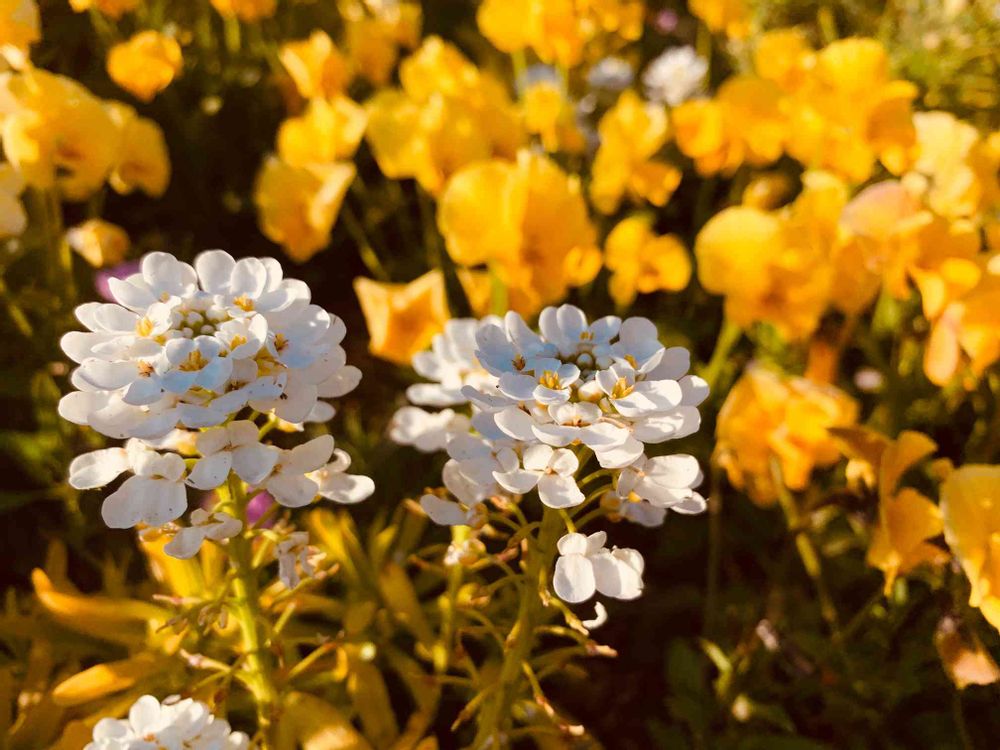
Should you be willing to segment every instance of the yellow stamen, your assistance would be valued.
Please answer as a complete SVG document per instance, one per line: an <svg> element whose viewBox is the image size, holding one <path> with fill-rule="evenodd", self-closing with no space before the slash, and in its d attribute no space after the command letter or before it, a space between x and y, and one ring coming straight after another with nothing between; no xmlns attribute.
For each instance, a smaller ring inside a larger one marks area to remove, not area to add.
<svg viewBox="0 0 1000 750"><path fill-rule="evenodd" d="M611 397L615 399L623 398L632 393L634 389L634 385L630 385L625 377L620 377L617 381L612 391Z"/></svg>
<svg viewBox="0 0 1000 750"><path fill-rule="evenodd" d="M232 303L247 313L254 310L254 301L244 294L234 299Z"/></svg>

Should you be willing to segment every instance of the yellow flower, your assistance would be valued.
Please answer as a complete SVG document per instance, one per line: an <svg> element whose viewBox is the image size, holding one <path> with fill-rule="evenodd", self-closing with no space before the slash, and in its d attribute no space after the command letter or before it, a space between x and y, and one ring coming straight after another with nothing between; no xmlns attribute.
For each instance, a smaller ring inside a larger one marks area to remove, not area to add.
<svg viewBox="0 0 1000 750"><path fill-rule="evenodd" d="M402 89L382 89L366 104L369 120L366 137L382 172L391 179L414 178L428 191L437 195L451 175L466 165L496 156L512 159L524 139L523 128L515 108L500 83L474 66L455 48L436 37L431 37L399 67Z"/></svg>
<svg viewBox="0 0 1000 750"><path fill-rule="evenodd" d="M803 32L795 28L785 28L766 32L757 39L753 59L753 67L758 76L776 83L784 92L793 92L800 88L806 79L809 70L815 63L815 54Z"/></svg>
<svg viewBox="0 0 1000 750"><path fill-rule="evenodd" d="M738 326L746 327L756 322L770 322L787 338L800 339L813 332L828 302L829 274L822 253L824 248L789 230L789 218L743 206L725 209L709 220L697 236L695 244L699 280L707 291L725 296L725 313L727 318Z"/></svg>
<svg viewBox="0 0 1000 750"><path fill-rule="evenodd" d="M72 200L83 200L99 188L111 170L118 148L114 125L102 102L79 84L67 78L36 69L31 69L21 74L8 74L0 83L0 93L3 97L2 114L3 147L6 157L24 177L27 184L40 188L58 187L65 198Z"/></svg>
<svg viewBox="0 0 1000 750"><path fill-rule="evenodd" d="M449 317L444 277L440 270L432 270L411 282L404 284L384 283L361 277L355 279L354 285L370 335L369 349L374 355L402 365L408 365L415 354L427 348L434 336L442 330Z"/></svg>
<svg viewBox="0 0 1000 750"><path fill-rule="evenodd" d="M91 266L98 268L117 265L123 261L130 246L129 236L121 227L100 219L91 219L69 229L66 233L66 239L71 248L84 258Z"/></svg>
<svg viewBox="0 0 1000 750"><path fill-rule="evenodd" d="M489 265L508 288L517 290L528 299L527 309L533 311L564 298L570 286L589 282L601 265L595 262L596 231L590 221L577 177L566 174L547 157L523 150L515 163L492 160L467 167L453 177L441 197L438 208L438 223L451 258L461 266Z"/></svg>
<svg viewBox="0 0 1000 750"><path fill-rule="evenodd" d="M681 172L671 164L652 158L668 141L670 134L666 111L662 106L644 102L633 90L625 90L611 109L602 117L598 126L601 142L594 161L590 195L595 208L605 214L614 213L626 191L635 199L648 201L654 205L661 206L667 202L680 182Z"/></svg>
<svg viewBox="0 0 1000 750"><path fill-rule="evenodd" d="M690 11L704 22L709 29L714 32L722 32L731 39L744 39L750 34L750 11L745 0L690 0L689 5Z"/></svg>
<svg viewBox="0 0 1000 750"><path fill-rule="evenodd" d="M716 431L717 444L713 459L725 470L733 486L746 492L756 504L771 505L778 499L772 462L776 460L783 483L792 490L803 490L808 486L813 468L833 465L839 459L839 451L829 429L854 424L858 413L858 404L846 394L833 386L814 383L803 378L780 376L752 363L731 390L719 413Z"/></svg>
<svg viewBox="0 0 1000 750"><path fill-rule="evenodd" d="M638 293L648 294L657 291L678 291L687 287L691 274L691 263L687 250L675 235L657 236L652 232L652 216L642 215L629 217L618 223L608 236L605 243L605 263L612 273L609 283L609 291L616 304L623 307L631 305Z"/></svg>
<svg viewBox="0 0 1000 750"><path fill-rule="evenodd" d="M24 179L10 163L0 163L0 237L18 236L24 231L27 225L27 216L20 198L25 186Z"/></svg>
<svg viewBox="0 0 1000 750"><path fill-rule="evenodd" d="M281 245L287 254L296 262L304 262L328 245L330 236L349 186L355 175L355 165L348 163L317 164L302 166L293 166L271 155L265 161L254 187L254 200L258 210L261 231L271 240Z"/></svg>
<svg viewBox="0 0 1000 750"><path fill-rule="evenodd" d="M419 42L422 12L419 2L379 2L340 2L339 7L346 26L346 47L354 69L376 87L385 86L389 81L398 58L400 45L413 49Z"/></svg>
<svg viewBox="0 0 1000 750"><path fill-rule="evenodd" d="M236 18L245 22L252 22L272 16L275 12L276 0L210 0L213 7L223 16L227 18Z"/></svg>
<svg viewBox="0 0 1000 750"><path fill-rule="evenodd" d="M364 109L346 97L339 96L331 101L323 99L312 99L302 116L287 119L280 127L277 136L277 149L282 159L289 164L298 166L310 163L324 163L352 158L363 136L367 117Z"/></svg>
<svg viewBox="0 0 1000 750"><path fill-rule="evenodd" d="M970 606L979 608L986 620L1000 630L1000 465L967 465L956 470L947 477L941 488L941 506L946 541L961 565L971 584Z"/></svg>
<svg viewBox="0 0 1000 750"><path fill-rule="evenodd" d="M347 61L337 48L327 33L321 30L315 30L308 39L284 43L280 48L279 55L282 64L294 82L299 93L305 99L323 98L333 99L343 94L351 80L351 72Z"/></svg>
<svg viewBox="0 0 1000 750"><path fill-rule="evenodd" d="M572 0L486 0L478 8L477 21L481 32L499 49L506 52L516 52L530 46L543 62L558 64L569 69L580 62L588 33L587 20L574 5Z"/></svg>
<svg viewBox="0 0 1000 750"><path fill-rule="evenodd" d="M136 9L140 4L142 0L69 0L70 5L73 10L78 13L86 11L93 8L102 14L112 19L117 20L123 15Z"/></svg>
<svg viewBox="0 0 1000 750"><path fill-rule="evenodd" d="M863 463L875 481L879 494L878 519L872 535L867 555L867 563L885 574L884 592L888 596L897 577L906 574L922 564L943 564L948 558L947 552L927 541L943 531L941 511L931 500L912 488L899 488L898 483L907 471L936 450L936 444L922 433L905 431L893 442L874 432L858 428L853 430L835 431L847 444L847 453L853 462Z"/></svg>
<svg viewBox="0 0 1000 750"><path fill-rule="evenodd" d="M35 0L0 0L0 53L13 68L21 69L28 63L30 46L41 39L39 10Z"/></svg>
<svg viewBox="0 0 1000 750"><path fill-rule="evenodd" d="M134 109L124 104L113 102L106 105L118 135L118 148L109 182L112 188L120 194L127 194L138 188L152 197L159 197L164 193L169 183L171 171L168 152L162 131L154 121L138 116Z"/></svg>
<svg viewBox="0 0 1000 750"><path fill-rule="evenodd" d="M544 149L551 153L559 151L570 153L581 153L586 147L585 138L576 124L576 116L573 106L564 97L560 87L555 81L541 80L528 86L522 96L525 127L528 132L539 136Z"/></svg>
<svg viewBox="0 0 1000 750"><path fill-rule="evenodd" d="M107 72L115 83L144 102L149 102L172 82L184 65L180 46L174 38L155 31L150 30L137 33L127 41L114 45L108 53L107 62Z"/></svg>

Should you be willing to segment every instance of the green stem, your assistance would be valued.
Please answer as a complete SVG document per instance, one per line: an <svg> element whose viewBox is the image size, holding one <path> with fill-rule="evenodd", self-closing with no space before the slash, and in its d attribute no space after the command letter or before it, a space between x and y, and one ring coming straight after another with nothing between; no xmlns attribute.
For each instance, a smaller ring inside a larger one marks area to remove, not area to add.
<svg viewBox="0 0 1000 750"><path fill-rule="evenodd" d="M545 606L541 597L548 587L549 572L557 551L556 544L564 529L564 522L558 510L545 508L538 536L529 553L525 570L525 585L521 590L521 599L516 621L506 639L504 661L492 693L479 712L477 735L471 746L477 750L488 747L497 749L507 746L504 740L505 733L511 728L512 708L522 691L524 678L523 665L529 662L534 644L535 629L542 624Z"/></svg>
<svg viewBox="0 0 1000 750"><path fill-rule="evenodd" d="M256 573L253 567L250 540L245 531L229 540L227 547L233 575L232 596L229 602L230 610L240 630L244 657L244 672L242 679L252 693L256 707L261 750L267 750L270 746L270 731L277 701L277 693L273 680L271 661L259 606L259 591ZM248 501L242 482L233 473L226 484L219 488L219 508L228 507L247 529L246 508Z"/></svg>
<svg viewBox="0 0 1000 750"><path fill-rule="evenodd" d="M701 373L702 378L707 382L710 389L714 388L733 348L742 336L742 329L730 321L726 319L720 332L713 353L709 362Z"/></svg>

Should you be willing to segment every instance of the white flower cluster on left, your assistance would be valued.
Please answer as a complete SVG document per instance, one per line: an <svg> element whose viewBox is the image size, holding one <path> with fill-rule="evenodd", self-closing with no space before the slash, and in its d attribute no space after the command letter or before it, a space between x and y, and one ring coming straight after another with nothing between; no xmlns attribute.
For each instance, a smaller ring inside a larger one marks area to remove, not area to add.
<svg viewBox="0 0 1000 750"><path fill-rule="evenodd" d="M77 390L62 398L58 411L68 421L88 426L109 437L128 440L125 445L78 456L70 466L70 485L81 490L103 487L125 472L133 474L103 501L102 516L110 528L171 525L176 534L166 549L176 557L192 557L205 539L220 541L240 532L241 522L227 513L195 509L187 527L177 531L175 521L188 509L187 487L208 491L224 485L232 472L249 487L265 490L285 507L300 507L321 496L343 503L360 502L374 491L370 478L345 474L351 460L327 434L287 450L261 442L260 415L272 423L325 422L333 416L333 407L319 399L341 397L359 384L361 372L348 364L341 343L347 331L341 319L311 303L308 285L285 277L276 259L245 258L238 261L219 249L199 254L193 266L158 251L143 257L140 272L125 279L111 279L111 291L118 304L92 302L77 307L76 316L88 331L67 333L60 342L67 355L79 364L70 377Z"/></svg>
<svg viewBox="0 0 1000 750"><path fill-rule="evenodd" d="M232 731L228 722L213 715L206 704L190 699L167 698L162 704L153 696L147 695L138 699L130 709L127 719L101 719L94 728L93 741L87 744L83 750L154 750L161 748L192 750L246 750L250 747L247 734Z"/></svg>

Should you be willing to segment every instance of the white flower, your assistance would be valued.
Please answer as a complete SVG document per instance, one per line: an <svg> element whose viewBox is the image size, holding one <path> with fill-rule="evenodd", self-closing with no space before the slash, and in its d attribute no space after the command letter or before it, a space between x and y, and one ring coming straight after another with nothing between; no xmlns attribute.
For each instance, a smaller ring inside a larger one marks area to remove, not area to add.
<svg viewBox="0 0 1000 750"><path fill-rule="evenodd" d="M278 543L275 550L275 555L279 563L279 578L287 588L294 589L301 581L300 569L307 579L315 574L315 567L314 562L317 556L317 550L309 545L309 537L307 532L301 531L290 533L288 537Z"/></svg>
<svg viewBox="0 0 1000 750"><path fill-rule="evenodd" d="M615 316L606 316L597 320L593 324L589 324L583 311L572 305L565 304L559 307L547 307L541 313L539 319L539 327L545 339L556 346L561 357L568 358L575 358L583 351L592 352L595 348L605 353L611 341L618 334L622 324L621 319Z"/></svg>
<svg viewBox="0 0 1000 750"><path fill-rule="evenodd" d="M279 449L259 443L257 425L248 420L238 420L221 427L214 427L198 434L195 447L204 456L195 465L187 479L188 485L204 490L214 489L225 483L231 470L251 487L261 482L272 470L279 457Z"/></svg>
<svg viewBox="0 0 1000 750"><path fill-rule="evenodd" d="M601 531L587 536L577 533L571 533L562 537L557 545L560 556L556 563L553 581L553 588L560 599L569 603L579 603L591 598L596 592L619 599L634 599L642 594L642 575L644 564L642 557L636 550L615 548L609 551L605 547L606 533Z"/></svg>
<svg viewBox="0 0 1000 750"><path fill-rule="evenodd" d="M415 406L407 406L399 409L393 416L389 429L389 436L396 443L402 445L411 445L421 452L431 453L443 450L452 436L469 431L470 421L468 417L449 408L436 412L429 412Z"/></svg>
<svg viewBox="0 0 1000 750"><path fill-rule="evenodd" d="M232 731L228 722L213 715L206 704L192 699L179 700L176 696L167 699L161 704L154 696L146 695L137 700L130 709L127 719L101 719L94 728L91 742L83 750L154 750L161 748L192 750L248 750L249 738L244 733Z"/></svg>
<svg viewBox="0 0 1000 750"><path fill-rule="evenodd" d="M617 494L623 499L628 499L632 493L657 507L670 509L683 514L695 514L703 512L707 506L704 498L694 490L704 479L697 461L692 455L679 454L649 458L641 455L634 463L622 470L617 481Z"/></svg>
<svg viewBox="0 0 1000 750"><path fill-rule="evenodd" d="M178 530L171 541L164 546L164 550L168 555L180 559L187 559L196 555L205 539L221 542L239 534L243 525L241 521L224 512L209 512L200 508L192 511L189 520L191 525Z"/></svg>
<svg viewBox="0 0 1000 750"><path fill-rule="evenodd" d="M584 496L573 477L579 465L576 455L564 448L554 449L547 445L534 445L525 449L521 461L512 449L504 449L497 456L503 470L493 472L493 476L502 487L513 493L524 494L537 487L540 500L548 507L557 508L573 507L583 502Z"/></svg>
<svg viewBox="0 0 1000 750"><path fill-rule="evenodd" d="M423 377L434 382L414 384L407 388L406 394L411 403L423 406L443 407L464 404L468 400L462 393L462 387L470 383L474 385L495 380L480 364L476 356L476 333L480 326L488 324L498 325L501 321L493 316L480 321L471 318L449 320L441 333L434 336L430 350L418 353L413 358L413 368Z"/></svg>
<svg viewBox="0 0 1000 750"><path fill-rule="evenodd" d="M337 448L333 453L334 460L306 476L317 484L319 496L344 504L355 504L364 500L371 496L375 488L374 483L371 478L361 475L350 475L345 472L350 467L351 460L348 454Z"/></svg>
<svg viewBox="0 0 1000 750"><path fill-rule="evenodd" d="M313 501L320 491L319 483L307 475L321 469L326 465L334 451L334 438L329 435L323 435L289 450L281 450L272 471L261 484L260 488L268 491L278 503L286 507L295 508L304 506Z"/></svg>
<svg viewBox="0 0 1000 750"><path fill-rule="evenodd" d="M701 91L708 68L707 62L699 56L692 46L685 46L668 49L650 63L643 74L642 79L648 97L652 100L675 107Z"/></svg>
<svg viewBox="0 0 1000 750"><path fill-rule="evenodd" d="M431 520L438 525L447 526L469 526L475 528L482 526L486 519L486 508L480 503L469 505L428 493L421 497L420 506Z"/></svg>
<svg viewBox="0 0 1000 750"><path fill-rule="evenodd" d="M608 369L599 371L595 377L596 382L607 397L617 413L625 417L643 417L667 412L680 405L682 398L681 386L675 380L639 380L639 374L627 363L615 363Z"/></svg>

